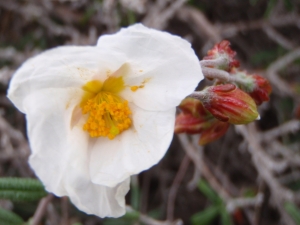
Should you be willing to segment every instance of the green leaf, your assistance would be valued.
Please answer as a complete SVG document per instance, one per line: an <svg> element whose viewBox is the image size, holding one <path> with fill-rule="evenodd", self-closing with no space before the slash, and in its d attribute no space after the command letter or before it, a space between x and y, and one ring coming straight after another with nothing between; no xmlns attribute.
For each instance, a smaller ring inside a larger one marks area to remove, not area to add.
<svg viewBox="0 0 300 225"><path fill-rule="evenodd" d="M191 221L193 225L207 225L211 224L212 220L218 216L219 212L219 207L214 205L215 206L211 206L200 212L195 214L191 217Z"/></svg>
<svg viewBox="0 0 300 225"><path fill-rule="evenodd" d="M14 201L31 201L38 200L43 197L47 195L47 192L45 191L43 186L41 182L35 179L25 178L0 178L0 199L8 199Z"/></svg>
<svg viewBox="0 0 300 225"><path fill-rule="evenodd" d="M136 23L136 17L134 13L134 12L129 10L127 14L128 22L129 25Z"/></svg>
<svg viewBox="0 0 300 225"><path fill-rule="evenodd" d="M141 195L140 190L138 184L137 177L135 176L133 176L131 180L131 185L130 189L131 195L131 206L134 210L138 210L139 208L140 197Z"/></svg>
<svg viewBox="0 0 300 225"><path fill-rule="evenodd" d="M231 225L233 224L231 218L230 214L228 212L224 206L221 208L221 217L222 225Z"/></svg>
<svg viewBox="0 0 300 225"><path fill-rule="evenodd" d="M288 202L284 204L284 207L285 209L288 213L293 219L297 225L300 225L300 211L298 207L294 204L290 202Z"/></svg>
<svg viewBox="0 0 300 225"><path fill-rule="evenodd" d="M5 178L0 178L0 190L14 190L33 191L44 191L44 187L42 183L36 179L26 178L21 178L7 177Z"/></svg>
<svg viewBox="0 0 300 225"><path fill-rule="evenodd" d="M201 179L198 183L198 187L201 192L210 200L214 203L217 203L218 204L222 202L221 198L215 193L215 192L208 184L205 180Z"/></svg>
<svg viewBox="0 0 300 225"><path fill-rule="evenodd" d="M126 214L124 216L116 219L109 218L104 220L103 224L106 225L130 225L134 224L139 220L140 214L139 212L132 210L134 211L126 212Z"/></svg>
<svg viewBox="0 0 300 225"><path fill-rule="evenodd" d="M125 212L127 213L122 217L123 219L132 220L138 220L140 216L140 213L137 211L133 211L129 212Z"/></svg>
<svg viewBox="0 0 300 225"><path fill-rule="evenodd" d="M0 224L3 225L22 225L24 222L20 216L16 215L16 214L4 209L0 208Z"/></svg>
<svg viewBox="0 0 300 225"><path fill-rule="evenodd" d="M13 201L19 202L28 201L33 201L38 200L46 196L48 194L44 191L27 191L9 190L0 190L0 199L7 199Z"/></svg>
<svg viewBox="0 0 300 225"><path fill-rule="evenodd" d="M265 19L266 18L269 18L270 15L277 2L277 0L269 0L268 3L267 8L264 14Z"/></svg>

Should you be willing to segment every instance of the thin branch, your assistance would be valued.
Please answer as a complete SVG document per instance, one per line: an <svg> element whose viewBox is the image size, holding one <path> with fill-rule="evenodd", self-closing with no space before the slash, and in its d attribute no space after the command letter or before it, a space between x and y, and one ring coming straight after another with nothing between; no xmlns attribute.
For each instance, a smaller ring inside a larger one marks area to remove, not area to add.
<svg viewBox="0 0 300 225"><path fill-rule="evenodd" d="M293 192L280 185L270 170L270 169L266 162L268 162L270 158L266 158L266 154L261 154L264 152L258 140L259 133L254 126L254 124L250 124L249 126L241 125L236 125L235 127L238 132L242 135L249 145L249 152L252 156L252 160L261 178L266 182L269 187L271 191L272 197L286 224L295 224L293 220L289 216L283 207L283 203L287 201L293 201L294 197Z"/></svg>
<svg viewBox="0 0 300 225"><path fill-rule="evenodd" d="M268 68L266 72L267 77L274 86L276 86L279 91L279 94L284 95L285 97L285 95L297 98L297 97L290 87L290 85L286 83L283 79L279 78L278 72L282 69L287 66L295 60L300 57L300 48L298 48L293 51L280 58L271 64Z"/></svg>
<svg viewBox="0 0 300 225"><path fill-rule="evenodd" d="M226 64L228 64L228 59L227 59L224 57L220 57L212 60L202 60L201 59L200 64L202 68L212 66L220 66Z"/></svg>
<svg viewBox="0 0 300 225"><path fill-rule="evenodd" d="M267 142L274 140L274 139L287 134L290 133L294 133L300 130L300 121L298 120L291 120L289 121L284 123L277 127L262 133L261 132L260 140L264 140L262 141Z"/></svg>
<svg viewBox="0 0 300 225"><path fill-rule="evenodd" d="M299 154L297 154L287 147L281 144L279 141L274 140L269 142L269 147L272 148L272 152L274 152L278 153L282 156L288 161L290 165L299 166L300 166L300 158Z"/></svg>
<svg viewBox="0 0 300 225"><path fill-rule="evenodd" d="M174 179L170 189L168 197L167 210L167 220L169 221L173 221L174 217L174 207L177 193L181 183L185 175L187 170L190 163L190 159L186 154L182 161L178 171Z"/></svg>
<svg viewBox="0 0 300 225"><path fill-rule="evenodd" d="M263 31L268 35L268 37L283 47L289 50L293 50L295 48L294 44L278 32L271 26L270 25L266 25L263 27Z"/></svg>
<svg viewBox="0 0 300 225"><path fill-rule="evenodd" d="M213 68L202 67L202 71L205 77L209 79L218 79L225 82L233 82L235 81L234 76L229 76L231 75L227 72L226 71Z"/></svg>
<svg viewBox="0 0 300 225"><path fill-rule="evenodd" d="M233 212L238 208L242 208L259 205L262 204L264 197L265 196L261 193L259 193L253 198L237 198L229 200L226 205L226 210L227 208L228 212Z"/></svg>
<svg viewBox="0 0 300 225"><path fill-rule="evenodd" d="M238 77L230 75L229 73L223 70L202 66L202 64L203 64L207 63L205 62L206 60L202 61L200 61L200 63L202 67L202 71L205 77L209 79L218 79L223 82L230 83L235 83L243 86L247 86L247 81ZM211 63L210 61L209 63Z"/></svg>
<svg viewBox="0 0 300 225"><path fill-rule="evenodd" d="M40 200L40 201L36 210L33 217L31 225L36 225L40 224L40 222L44 215L47 209L48 204L52 201L53 197L52 193L51 195L50 193L49 195Z"/></svg>
<svg viewBox="0 0 300 225"><path fill-rule="evenodd" d="M60 224L63 225L64 225L68 224L69 212L68 214L69 208L68 210L69 206L69 202L68 197L62 197L61 200L61 212L62 210L61 220Z"/></svg>
<svg viewBox="0 0 300 225"><path fill-rule="evenodd" d="M194 32L199 36L203 38L211 40L212 44L219 42L223 39L219 32L215 27L206 17L201 11L195 8L188 6L184 6L178 11L177 16L179 19L187 23Z"/></svg>
<svg viewBox="0 0 300 225"><path fill-rule="evenodd" d="M223 200L224 198L225 202L226 200L230 199L230 197L229 193L225 190L223 188L211 172L204 161L197 152L197 150L194 145L190 142L187 135L185 134L179 134L178 137L181 143L181 145L186 153L190 158L193 162L195 166L203 175L207 180L214 190L216 190ZM201 148L201 145L197 147Z"/></svg>
<svg viewBox="0 0 300 225"><path fill-rule="evenodd" d="M266 26L281 27L283 27L289 25L294 25L298 26L299 25L300 17L298 14L294 13L289 13L289 14L282 16L272 17L271 19L267 20L266 19L254 20L249 22L245 22L227 23L219 24L219 29L218 29L223 38L228 38L236 35L237 33L246 31L251 30L261 29Z"/></svg>

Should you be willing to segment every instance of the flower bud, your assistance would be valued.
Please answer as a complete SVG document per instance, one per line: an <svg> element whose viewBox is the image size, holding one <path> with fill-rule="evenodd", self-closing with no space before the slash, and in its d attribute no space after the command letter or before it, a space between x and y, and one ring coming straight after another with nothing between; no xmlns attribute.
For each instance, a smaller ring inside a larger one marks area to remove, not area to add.
<svg viewBox="0 0 300 225"><path fill-rule="evenodd" d="M255 86L252 92L249 92L249 94L255 101L257 105L259 105L263 103L265 101L269 101L269 96L272 90L272 88L268 80L258 75L254 75L252 76L255 81Z"/></svg>
<svg viewBox="0 0 300 225"><path fill-rule="evenodd" d="M216 119L214 121L208 129L204 130L201 134L199 141L199 145L205 145L209 143L218 139L224 135L228 129L230 124L226 122L222 122Z"/></svg>
<svg viewBox="0 0 300 225"><path fill-rule="evenodd" d="M240 64L238 60L234 59L234 57L236 54L236 52L231 49L230 46L230 42L226 40L224 40L219 43L215 45L214 46L212 49L207 52L207 56L204 57L204 60L210 60L217 59L222 57L226 59L227 62L215 68L228 71L230 71L231 68L235 67L239 67L239 63Z"/></svg>
<svg viewBox="0 0 300 225"><path fill-rule="evenodd" d="M176 118L175 127L175 133L182 133L184 132L190 134L195 134L200 133L208 127L210 126L210 124L209 120L207 121L203 118L195 117L191 114L180 113Z"/></svg>
<svg viewBox="0 0 300 225"><path fill-rule="evenodd" d="M213 116L205 109L200 101L194 98L187 97L180 103L179 108L186 114L190 114L194 116L200 118L200 117L204 118L209 117L209 118Z"/></svg>
<svg viewBox="0 0 300 225"><path fill-rule="evenodd" d="M175 128L175 133L180 133L185 132L189 134L194 134L199 133L211 126L211 122L214 118L203 106L201 102L199 100L191 98L185 98L178 107L183 111L176 117Z"/></svg>
<svg viewBox="0 0 300 225"><path fill-rule="evenodd" d="M184 132L190 134L195 134L200 133L201 135L199 141L199 145L204 145L217 139L224 135L229 127L229 123L219 121L209 112L205 109L200 101L196 99L191 98L187 98L183 100L179 107L182 111L176 118L175 129L175 133L182 133Z"/></svg>
<svg viewBox="0 0 300 225"><path fill-rule="evenodd" d="M237 77L241 82L238 82L237 84L239 88L246 92L253 98L257 105L261 104L265 101L269 101L269 96L272 90L272 88L268 80L263 77L256 74L254 75L249 74L245 71L241 71L236 69L231 69L231 74Z"/></svg>
<svg viewBox="0 0 300 225"><path fill-rule="evenodd" d="M234 124L245 124L250 122L258 118L259 114L258 114L256 105L253 99L246 93L239 89L233 84L227 84L223 85L212 86L207 88L203 90L204 94L201 98L203 105L212 115L218 119L223 122L228 122Z"/></svg>

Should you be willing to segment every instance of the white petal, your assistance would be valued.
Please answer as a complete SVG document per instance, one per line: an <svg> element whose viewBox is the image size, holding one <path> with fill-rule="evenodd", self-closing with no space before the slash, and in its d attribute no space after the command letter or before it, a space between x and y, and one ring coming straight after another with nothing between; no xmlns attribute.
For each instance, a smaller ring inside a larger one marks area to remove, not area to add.
<svg viewBox="0 0 300 225"><path fill-rule="evenodd" d="M88 81L94 77L100 80L105 80L108 74L113 72L119 68L126 60L124 55L95 47L81 47L70 46L66 47L60 47L49 50L25 62L17 71L12 78L8 92L8 96L14 103L20 111L24 112L22 101L28 95L36 91L47 88L56 88L81 87Z"/></svg>
<svg viewBox="0 0 300 225"><path fill-rule="evenodd" d="M133 113L133 127L130 129L125 131L112 140L105 138L101 138L97 139L91 153L90 170L92 181L98 184L106 185L112 187L129 176L140 172L147 169L157 163L165 154L169 146L173 136L174 128L175 108L167 111L160 112L146 111L136 106L130 105Z"/></svg>
<svg viewBox="0 0 300 225"><path fill-rule="evenodd" d="M123 95L126 99L133 102L140 107L147 110L159 111L167 110L178 105L184 97L192 93L200 81L203 77L199 61L189 43L180 37L169 34L169 33L147 28L140 24L137 24L122 30L116 34L112 35L106 35L99 38L97 46L102 49L106 48L115 51L124 53L129 58L133 71L126 78L126 83L129 87L125 91ZM139 86L141 85L145 87L139 88L135 93L130 90L130 86Z"/></svg>
<svg viewBox="0 0 300 225"><path fill-rule="evenodd" d="M47 191L52 192L56 195L61 196L67 195L76 206L87 213L97 215L103 217L107 216L116 217L125 214L125 202L124 197L129 189L129 181L126 180L112 188L92 183L89 173L89 163L90 153L89 149L90 139L87 133L83 131L82 124L78 124L71 129L70 123L74 109L78 103L77 98L83 93L78 93L78 89L73 88L65 89L46 89L35 92L26 97L24 101L24 106L27 116L28 134L32 151L29 162L36 174L45 186Z"/></svg>
<svg viewBox="0 0 300 225"><path fill-rule="evenodd" d="M84 177L78 177L78 181L72 186L68 185L69 190L68 194L73 204L79 209L89 214L93 214L102 217L119 217L125 214L125 195L129 192L130 178L128 178L124 181L112 188L92 183L92 182ZM76 175L73 172L72 175Z"/></svg>

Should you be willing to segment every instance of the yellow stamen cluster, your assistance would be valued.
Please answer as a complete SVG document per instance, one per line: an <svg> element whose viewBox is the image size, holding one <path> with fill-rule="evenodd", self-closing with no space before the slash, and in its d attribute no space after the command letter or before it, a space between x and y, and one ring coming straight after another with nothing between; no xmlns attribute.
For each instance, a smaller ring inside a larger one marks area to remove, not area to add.
<svg viewBox="0 0 300 225"><path fill-rule="evenodd" d="M83 129L89 133L91 137L107 137L110 139L114 139L116 135L127 129L131 126L131 120L128 116L132 113L128 106L128 102L119 97L113 93L100 91L97 95L90 99L86 101L82 107L82 113L85 114L90 113L86 123L84 124Z"/></svg>

